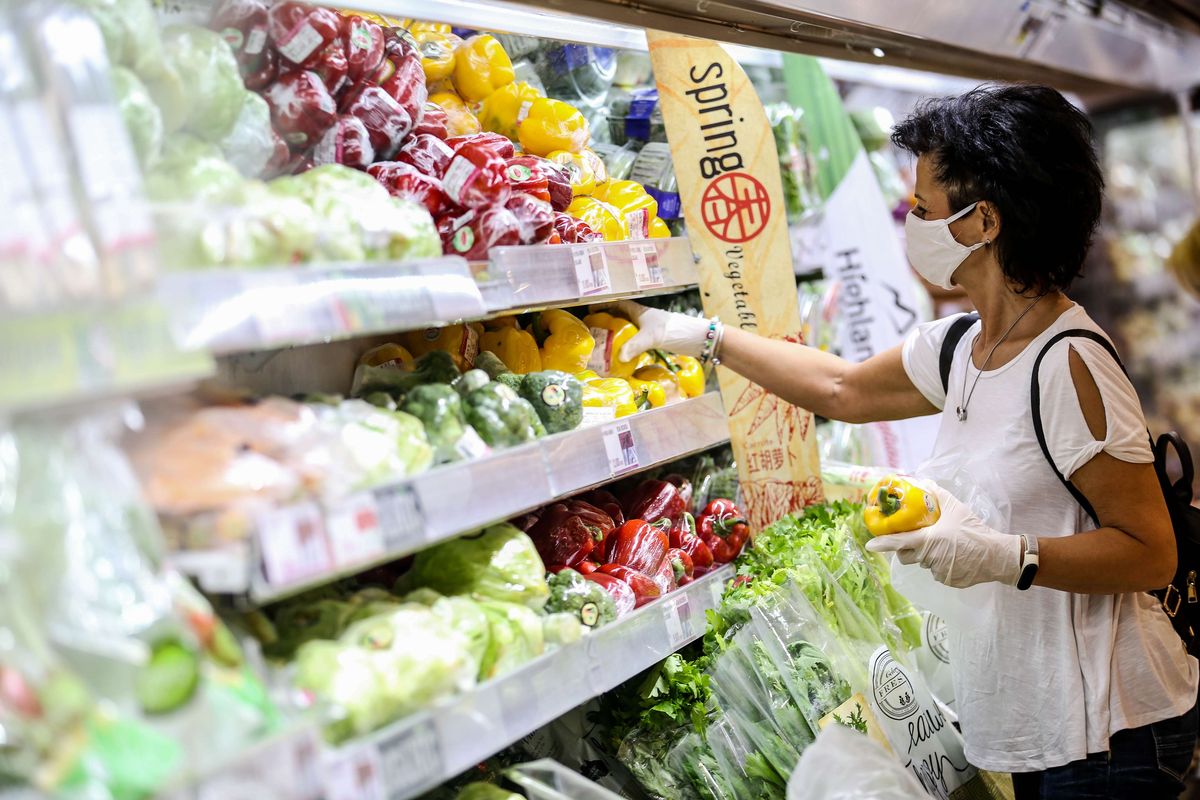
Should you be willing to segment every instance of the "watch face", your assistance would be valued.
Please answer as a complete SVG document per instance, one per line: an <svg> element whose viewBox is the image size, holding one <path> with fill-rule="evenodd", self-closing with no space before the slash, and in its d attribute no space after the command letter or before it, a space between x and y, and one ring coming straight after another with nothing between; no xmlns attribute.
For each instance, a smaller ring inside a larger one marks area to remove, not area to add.
<svg viewBox="0 0 1200 800"><path fill-rule="evenodd" d="M1023 569L1017 584L1018 590L1027 590L1032 584L1038 570L1038 565L1036 564L1027 564Z"/></svg>

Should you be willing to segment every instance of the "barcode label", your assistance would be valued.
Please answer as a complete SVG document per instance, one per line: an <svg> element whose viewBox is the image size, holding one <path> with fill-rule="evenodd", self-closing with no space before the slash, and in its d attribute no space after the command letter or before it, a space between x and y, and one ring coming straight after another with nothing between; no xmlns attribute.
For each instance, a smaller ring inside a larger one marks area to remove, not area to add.
<svg viewBox="0 0 1200 800"><path fill-rule="evenodd" d="M382 740L378 745L379 759L382 769L386 797L408 797L412 792L420 790L426 783L442 778L443 766L442 756L436 730L431 719L424 718Z"/></svg>
<svg viewBox="0 0 1200 800"><path fill-rule="evenodd" d="M629 244L629 250L633 265L635 280L640 290L662 287L665 283L662 269L659 263L657 248L654 244Z"/></svg>
<svg viewBox="0 0 1200 800"><path fill-rule="evenodd" d="M386 552L375 499L369 493L359 493L352 496L326 512L326 523L335 561L338 566L345 566L364 562L377 557Z"/></svg>
<svg viewBox="0 0 1200 800"><path fill-rule="evenodd" d="M345 751L338 751L334 759L329 763L324 771L325 800L386 800L383 784L383 773L378 750L372 746L363 746Z"/></svg>
<svg viewBox="0 0 1200 800"><path fill-rule="evenodd" d="M611 475L616 476L637 468L640 464L635 438L628 421L620 421L607 426L603 430L602 435Z"/></svg>
<svg viewBox="0 0 1200 800"><path fill-rule="evenodd" d="M377 488L372 492L377 508L378 518L385 548L388 553L409 552L418 549L425 541L424 531L425 524L415 492L411 486L404 484Z"/></svg>
<svg viewBox="0 0 1200 800"><path fill-rule="evenodd" d="M666 624L668 639L673 649L680 647L693 638L694 634L691 620L689 599L686 594L681 594L677 597L669 598L664 602L664 616Z"/></svg>
<svg viewBox="0 0 1200 800"><path fill-rule="evenodd" d="M270 586L286 586L322 574L333 567L330 549L320 510L315 503L304 503L271 509L258 515L258 532L265 577Z"/></svg>
<svg viewBox="0 0 1200 800"><path fill-rule="evenodd" d="M576 247L573 251L574 266L579 290L582 296L606 293L611 291L611 282L606 255L603 249L596 246Z"/></svg>

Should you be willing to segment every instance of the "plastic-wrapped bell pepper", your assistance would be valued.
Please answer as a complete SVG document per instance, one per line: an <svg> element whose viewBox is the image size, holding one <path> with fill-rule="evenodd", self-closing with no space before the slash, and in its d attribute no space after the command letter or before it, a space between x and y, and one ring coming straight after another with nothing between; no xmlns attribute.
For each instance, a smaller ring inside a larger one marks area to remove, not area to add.
<svg viewBox="0 0 1200 800"><path fill-rule="evenodd" d="M486 320L482 323L484 327L485 331L495 331L507 328L516 329L520 329L519 321L517 316L503 316ZM488 348L481 348L485 350Z"/></svg>
<svg viewBox="0 0 1200 800"><path fill-rule="evenodd" d="M524 81L514 81L499 88L484 99L478 113L479 119L485 130L501 134L515 141L518 137L518 126L527 117L534 102L544 96L536 87Z"/></svg>
<svg viewBox="0 0 1200 800"><path fill-rule="evenodd" d="M649 229L650 221L657 216L657 201L647 193L641 184L630 180L615 180L608 183L604 197L605 202L620 211L623 230L626 238L636 240L649 238Z"/></svg>
<svg viewBox="0 0 1200 800"><path fill-rule="evenodd" d="M610 182L610 178L606 164L602 158L590 148L585 147L580 154L584 161L590 166L595 177L596 192L606 191L607 187Z"/></svg>
<svg viewBox="0 0 1200 800"><path fill-rule="evenodd" d="M518 138L523 149L528 153L545 156L557 151L580 153L587 144L590 134L588 122L579 110L564 101L548 98L538 98L532 101L527 113L518 125Z"/></svg>
<svg viewBox="0 0 1200 800"><path fill-rule="evenodd" d="M673 235L667 224L659 217L655 216L650 221L648 237L652 239L659 238L669 238Z"/></svg>
<svg viewBox="0 0 1200 800"><path fill-rule="evenodd" d="M731 500L719 498L711 501L697 518L698 535L711 548L715 563L727 563L734 560L740 552L748 537L748 528L744 515Z"/></svg>
<svg viewBox="0 0 1200 800"><path fill-rule="evenodd" d="M673 567L669 559L664 554L664 557L653 574L649 576L656 584L664 595L678 589L678 584Z"/></svg>
<svg viewBox="0 0 1200 800"><path fill-rule="evenodd" d="M574 567L580 574L585 576L597 572L600 568L600 564L595 561L589 560L584 560Z"/></svg>
<svg viewBox="0 0 1200 800"><path fill-rule="evenodd" d="M641 379L635 376L625 378L635 393L640 410L662 407L667 403L666 394L663 386L655 381Z"/></svg>
<svg viewBox="0 0 1200 800"><path fill-rule="evenodd" d="M412 354L404 347L395 343L385 343L367 351L360 356L358 363L365 366L391 368L406 370L412 369L414 362Z"/></svg>
<svg viewBox="0 0 1200 800"><path fill-rule="evenodd" d="M639 607L660 597L663 593L661 587L649 576L637 570L627 566L615 563L611 563L600 567L600 572L618 579L627 584L633 591L635 598L635 608Z"/></svg>
<svg viewBox="0 0 1200 800"><path fill-rule="evenodd" d="M625 498L624 508L627 519L639 519L649 523L656 523L661 520L667 520L674 524L681 519L685 511L685 505L677 487L666 480L647 479L638 484Z"/></svg>
<svg viewBox="0 0 1200 800"><path fill-rule="evenodd" d="M705 386L705 377L703 368L698 359L693 357L666 353L660 350L655 350L652 354L654 362L667 368L674 374L684 395L689 398L703 395Z"/></svg>
<svg viewBox="0 0 1200 800"><path fill-rule="evenodd" d="M559 164L564 171L570 184L573 197L590 196L596 189L596 176L593 168L589 162L584 159L582 155L561 150L549 153L546 157L549 161Z"/></svg>
<svg viewBox="0 0 1200 800"><path fill-rule="evenodd" d="M662 477L662 479L675 485L679 491L679 495L683 503L685 512L690 512L691 510L694 493L694 487L689 479L677 473L672 473Z"/></svg>
<svg viewBox="0 0 1200 800"><path fill-rule="evenodd" d="M427 21L413 20L408 27L409 32L414 34L424 31L429 31L447 34L452 33L452 26L448 23L442 23Z"/></svg>
<svg viewBox="0 0 1200 800"><path fill-rule="evenodd" d="M504 327L491 331L485 331L480 338L480 349L489 351L497 355L512 372L519 374L540 371L543 367L541 356L535 339L532 334L515 327Z"/></svg>
<svg viewBox="0 0 1200 800"><path fill-rule="evenodd" d="M940 517L940 509L936 496L899 476L893 475L879 480L867 495L867 504L862 514L867 530L874 536L914 531L934 524Z"/></svg>
<svg viewBox="0 0 1200 800"><path fill-rule="evenodd" d="M459 96L449 92L439 92L432 94L429 98L429 102L441 108L446 117L446 130L449 137L479 133L482 129L479 121Z"/></svg>
<svg viewBox="0 0 1200 800"><path fill-rule="evenodd" d="M676 582L681 586L687 585L694 577L694 562L691 556L680 548L672 548L667 551L665 559L671 566Z"/></svg>
<svg viewBox="0 0 1200 800"><path fill-rule="evenodd" d="M590 369L575 374L583 385L583 404L586 419L588 414L587 409L611 409L612 419L632 415L638 411L636 398L628 382L620 378L603 378Z"/></svg>
<svg viewBox="0 0 1200 800"><path fill-rule="evenodd" d="M610 562L630 567L649 576L657 571L669 547L668 535L664 527L649 523L641 519L628 519L616 532Z"/></svg>
<svg viewBox="0 0 1200 800"><path fill-rule="evenodd" d="M642 382L654 382L659 388L662 398L661 404L669 404L681 400L685 397L680 386L679 381L674 372L660 364L652 364L637 369L632 377ZM651 401L653 406L653 397Z"/></svg>
<svg viewBox="0 0 1200 800"><path fill-rule="evenodd" d="M621 505L615 496L609 491L602 489L596 489L582 495L581 498L604 511L612 518L618 527L624 523L625 519ZM600 553L597 555L606 555L606 553Z"/></svg>
<svg viewBox="0 0 1200 800"><path fill-rule="evenodd" d="M698 536L683 539L680 549L691 557L696 571L710 569L715 561L710 547Z"/></svg>
<svg viewBox="0 0 1200 800"><path fill-rule="evenodd" d="M480 34L464 40L456 52L453 82L459 96L469 102L475 103L483 101L496 90L514 80L514 72L512 62L500 42L489 34Z"/></svg>
<svg viewBox="0 0 1200 800"><path fill-rule="evenodd" d="M412 33L421 57L421 64L428 83L449 78L453 73L456 60L455 52L462 42L460 38L452 33L433 30L420 30Z"/></svg>
<svg viewBox="0 0 1200 800"><path fill-rule="evenodd" d="M563 564L573 567L588 558L598 547L602 553L606 540L616 527L614 521L600 509L581 500L574 499L553 504L545 509L538 521L528 532L545 564Z"/></svg>
<svg viewBox="0 0 1200 800"><path fill-rule="evenodd" d="M469 369L480 349L479 342L484 329L477 323L446 326L442 328L431 328L421 331L408 332L402 336L402 343L414 357L419 357L433 351L444 351L450 354L457 368L464 371Z"/></svg>
<svg viewBox="0 0 1200 800"><path fill-rule="evenodd" d="M607 203L591 197L575 197L568 208L566 213L586 223L594 230L601 234L605 241L623 241L625 237L625 230L620 212Z"/></svg>
<svg viewBox="0 0 1200 800"><path fill-rule="evenodd" d="M559 309L544 310L536 318L534 324L534 336L541 344L542 369L557 370L573 374L585 370L595 345L594 338L582 320L570 313Z"/></svg>
<svg viewBox="0 0 1200 800"><path fill-rule="evenodd" d="M626 378L631 376L640 368L649 364L653 357L648 354L639 354L633 361L624 361L620 357L621 348L638 334L638 329L629 321L605 312L597 312L585 316L584 323L589 329L595 341L595 347L589 360L589 368L608 376Z"/></svg>

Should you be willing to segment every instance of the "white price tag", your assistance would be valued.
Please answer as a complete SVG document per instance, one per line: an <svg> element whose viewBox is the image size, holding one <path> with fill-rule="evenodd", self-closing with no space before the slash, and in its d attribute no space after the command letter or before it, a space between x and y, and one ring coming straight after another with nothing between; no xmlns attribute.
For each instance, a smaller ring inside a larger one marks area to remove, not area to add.
<svg viewBox="0 0 1200 800"><path fill-rule="evenodd" d="M607 260L604 250L597 246L577 246L573 250L574 267L578 286L581 296L587 296L606 293L611 291L611 282Z"/></svg>
<svg viewBox="0 0 1200 800"><path fill-rule="evenodd" d="M419 501L412 486L404 484L376 488L372 493L376 504L380 529L386 551L390 553L406 552L418 549L425 541L425 522L419 506Z"/></svg>
<svg viewBox="0 0 1200 800"><path fill-rule="evenodd" d="M325 766L324 777L325 800L386 800L387 796L384 792L383 775L379 752L374 746L364 746L337 752L332 761Z"/></svg>
<svg viewBox="0 0 1200 800"><path fill-rule="evenodd" d="M181 572L194 578L205 591L217 594L239 594L245 592L250 584L250 560L247 547L241 544L210 550L198 550L178 551L170 557L171 564Z"/></svg>
<svg viewBox="0 0 1200 800"><path fill-rule="evenodd" d="M258 534L266 581L273 586L286 586L321 574L333 568L333 561L320 510L315 503L302 503L269 510L258 515Z"/></svg>
<svg viewBox="0 0 1200 800"><path fill-rule="evenodd" d="M443 776L443 762L439 740L432 719L425 717L380 741L378 745L379 759L382 769L386 798L407 797L430 782L438 782Z"/></svg>
<svg viewBox="0 0 1200 800"><path fill-rule="evenodd" d="M628 246L633 265L635 280L639 289L642 290L662 287L665 283L662 269L659 263L657 247L651 243L633 243Z"/></svg>
<svg viewBox="0 0 1200 800"><path fill-rule="evenodd" d="M483 457L491 452L490 448L472 427L467 427L463 435L455 444L455 451L465 460L471 460Z"/></svg>
<svg viewBox="0 0 1200 800"><path fill-rule="evenodd" d="M582 428L590 427L610 422L615 419L616 408L612 406L584 406L582 419L579 427Z"/></svg>
<svg viewBox="0 0 1200 800"><path fill-rule="evenodd" d="M664 602L664 615L668 637L672 649L676 649L682 646L694 637L694 633L690 613L690 602L687 595L684 593L674 598L667 598Z"/></svg>
<svg viewBox="0 0 1200 800"><path fill-rule="evenodd" d="M365 562L386 552L375 499L368 493L357 493L326 512L326 524L336 564L342 566Z"/></svg>
<svg viewBox="0 0 1200 800"><path fill-rule="evenodd" d="M636 441L628 421L618 421L605 427L602 432L603 441L611 475L616 476L638 468L640 464Z"/></svg>

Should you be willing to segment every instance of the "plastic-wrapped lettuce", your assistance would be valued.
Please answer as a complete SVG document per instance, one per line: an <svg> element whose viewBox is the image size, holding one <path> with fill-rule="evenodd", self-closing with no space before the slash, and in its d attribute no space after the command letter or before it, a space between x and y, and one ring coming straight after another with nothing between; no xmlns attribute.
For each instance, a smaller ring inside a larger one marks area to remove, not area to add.
<svg viewBox="0 0 1200 800"><path fill-rule="evenodd" d="M274 139L268 104L259 94L245 91L239 113L230 131L220 143L224 156L246 177L257 177L262 173L274 151Z"/></svg>
<svg viewBox="0 0 1200 800"><path fill-rule="evenodd" d="M225 204L235 200L245 181L239 172L223 158L218 148L192 136L176 135L168 138L163 147L161 156L145 178L145 190L148 197L155 202L187 202Z"/></svg>
<svg viewBox="0 0 1200 800"><path fill-rule="evenodd" d="M406 413L384 409L359 400L346 400L335 406L310 404L318 419L318 426L332 444L328 449L331 475L353 489L361 489L424 471L433 461L433 452L420 420Z"/></svg>
<svg viewBox="0 0 1200 800"><path fill-rule="evenodd" d="M541 617L526 606L508 602L484 601L478 604L488 619L490 627L490 646L479 674L481 680L508 673L545 652L545 643Z"/></svg>
<svg viewBox="0 0 1200 800"><path fill-rule="evenodd" d="M153 101L145 85L131 70L119 66L113 68L110 76L117 105L121 113L140 163L144 168L157 158L163 144L163 120L157 105Z"/></svg>
<svg viewBox="0 0 1200 800"><path fill-rule="evenodd" d="M230 133L242 109L247 91L243 84L236 59L227 42L217 33L202 27L183 25L168 27L163 33L164 56L168 70L183 79L185 98L155 96L160 102L169 132L183 128L208 141L219 142Z"/></svg>
<svg viewBox="0 0 1200 800"><path fill-rule="evenodd" d="M488 616L476 601L460 596L438 598L431 606L432 613L444 622L447 628L454 631L463 637L467 650L475 665L475 673L480 681L485 679L484 668L492 650L491 624Z"/></svg>
<svg viewBox="0 0 1200 800"><path fill-rule="evenodd" d="M154 11L149 0L79 0L79 5L95 19L104 39L109 59L112 64L130 67L143 76L152 75L162 70L163 55L162 44Z"/></svg>
<svg viewBox="0 0 1200 800"><path fill-rule="evenodd" d="M543 607L549 595L543 564L532 541L524 532L509 524L500 524L488 528L476 535L450 540L418 553L410 570L398 581L397 590L402 593L425 586L447 595L467 595L479 600L489 600L522 604L537 611Z"/></svg>

